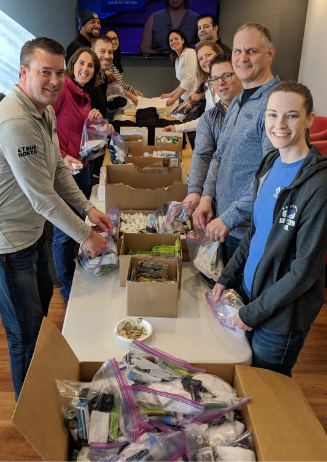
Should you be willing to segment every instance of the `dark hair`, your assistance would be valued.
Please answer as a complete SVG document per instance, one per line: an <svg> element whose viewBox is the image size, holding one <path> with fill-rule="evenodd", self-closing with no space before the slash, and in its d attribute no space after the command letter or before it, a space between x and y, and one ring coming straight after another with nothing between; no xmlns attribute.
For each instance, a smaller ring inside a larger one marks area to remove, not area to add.
<svg viewBox="0 0 327 462"><path fill-rule="evenodd" d="M44 37L38 37L34 39L26 42L23 46L21 50L20 57L20 65L24 65L28 70L30 63L31 59L36 49L40 49L48 52L54 55L61 55L64 57L66 56L66 52L62 45L56 41L52 39Z"/></svg>
<svg viewBox="0 0 327 462"><path fill-rule="evenodd" d="M269 97L268 100L269 101L270 96L275 93L280 92L290 93L294 93L298 94L303 97L304 103L304 107L306 111L306 115L308 116L312 113L313 109L313 100L311 92L308 87L302 84L295 81L285 81L278 86L274 88ZM311 147L309 136L309 129L306 129L305 135L305 139L308 146Z"/></svg>
<svg viewBox="0 0 327 462"><path fill-rule="evenodd" d="M260 31L262 35L262 43L264 46L266 50L267 53L272 46L273 46L271 33L269 29L265 26L254 22L248 22L239 27L236 32L234 36L235 39L235 37L240 31L245 30L256 29Z"/></svg>
<svg viewBox="0 0 327 462"><path fill-rule="evenodd" d="M184 41L183 47L183 51L186 48L190 48L186 37L182 31L178 29L174 29L170 30L168 35L167 38L168 48L170 51L170 58L174 63L178 56L177 53L173 50L172 50L170 46L169 39L171 34L174 33L178 34Z"/></svg>
<svg viewBox="0 0 327 462"><path fill-rule="evenodd" d="M215 17L211 14L203 14L198 17L198 21L206 18L210 18L212 22L212 27L215 28L213 27L217 26L217 22Z"/></svg>
<svg viewBox="0 0 327 462"><path fill-rule="evenodd" d="M97 36L91 40L91 47L93 50L95 46L98 41L100 40L104 42L112 44L112 40L109 37L105 36Z"/></svg>
<svg viewBox="0 0 327 462"><path fill-rule="evenodd" d="M76 50L69 60L65 72L65 76L72 78L74 78L74 67L81 54L84 52L86 52L90 54L93 60L94 66L94 74L90 81L87 83L86 87L95 87L99 86L102 82L100 71L100 62L96 54L92 49L87 47L83 47Z"/></svg>
<svg viewBox="0 0 327 462"><path fill-rule="evenodd" d="M210 71L215 64L219 64L227 62L231 63L232 57L231 58L231 53L227 52L222 52L224 53L218 54L210 61Z"/></svg>
<svg viewBox="0 0 327 462"><path fill-rule="evenodd" d="M106 29L104 36L105 34L105 37L107 33L111 31L115 33L117 35L119 44L117 50L116 49L113 53L113 63L117 68L122 75L123 71L123 67L121 62L121 58L120 39L118 34L115 29L110 28Z"/></svg>
<svg viewBox="0 0 327 462"><path fill-rule="evenodd" d="M184 0L184 8L187 8L190 4L190 0ZM168 0L164 0L164 3L166 7L169 7L169 2Z"/></svg>

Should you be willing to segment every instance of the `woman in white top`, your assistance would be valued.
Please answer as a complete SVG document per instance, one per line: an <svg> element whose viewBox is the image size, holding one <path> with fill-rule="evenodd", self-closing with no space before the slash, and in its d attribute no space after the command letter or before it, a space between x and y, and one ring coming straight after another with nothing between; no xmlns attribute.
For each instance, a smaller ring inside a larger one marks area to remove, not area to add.
<svg viewBox="0 0 327 462"><path fill-rule="evenodd" d="M172 106L178 99L187 100L197 90L197 60L195 51L189 47L185 35L179 29L172 29L168 36L168 42L171 50L170 55L171 59L175 62L176 77L181 83L175 90L170 93L161 95L161 98L169 98L167 101L167 106Z"/></svg>
<svg viewBox="0 0 327 462"><path fill-rule="evenodd" d="M205 107L205 111L213 108L220 98L214 93L214 88L209 86L208 81L210 77L210 62L215 56L220 55L223 51L216 42L203 41L197 46L196 53L198 65L198 79L199 85L196 92L188 98L193 102L197 102L205 98L206 102ZM182 124L170 125L164 128L163 131L186 132L190 132L195 131L199 120L199 118Z"/></svg>

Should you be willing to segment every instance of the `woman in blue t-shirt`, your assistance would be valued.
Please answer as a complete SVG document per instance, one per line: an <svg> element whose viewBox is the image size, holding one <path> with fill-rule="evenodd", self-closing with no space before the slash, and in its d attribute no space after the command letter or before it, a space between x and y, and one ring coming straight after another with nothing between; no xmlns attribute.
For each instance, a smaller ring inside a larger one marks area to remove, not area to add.
<svg viewBox="0 0 327 462"><path fill-rule="evenodd" d="M223 290L232 286L237 276L243 272L242 295L246 303L233 318L234 325L246 332L252 345L253 357L252 366L270 369L290 376L307 334L324 301L324 261L327 248L327 158L319 153L317 147L309 145L308 128L312 125L314 117L312 96L308 88L296 82L285 82L274 89L268 100L265 121L267 135L275 149L264 158L255 175L252 225L233 257L223 271L214 289L216 302L220 298Z"/></svg>

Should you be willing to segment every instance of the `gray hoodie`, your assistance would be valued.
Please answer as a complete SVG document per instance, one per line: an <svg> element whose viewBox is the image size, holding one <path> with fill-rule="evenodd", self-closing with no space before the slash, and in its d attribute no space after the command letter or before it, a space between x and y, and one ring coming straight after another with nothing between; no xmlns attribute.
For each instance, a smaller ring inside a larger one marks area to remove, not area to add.
<svg viewBox="0 0 327 462"><path fill-rule="evenodd" d="M82 214L85 207L91 204L79 189L61 158L56 128L56 119L52 106L47 106L42 117L30 99L15 85L12 90L3 100L0 104L0 254L11 253L29 247L39 239L43 231L46 218L78 242L83 242L90 234L90 227L78 217L74 213L64 201L65 200Z"/></svg>

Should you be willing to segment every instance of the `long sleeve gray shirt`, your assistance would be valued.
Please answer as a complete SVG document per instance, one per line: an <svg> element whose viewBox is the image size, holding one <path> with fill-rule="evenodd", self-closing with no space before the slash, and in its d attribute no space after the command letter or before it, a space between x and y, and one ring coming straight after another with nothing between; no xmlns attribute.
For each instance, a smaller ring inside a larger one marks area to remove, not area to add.
<svg viewBox="0 0 327 462"><path fill-rule="evenodd" d="M61 158L56 128L56 119L52 106L47 106L42 117L32 102L19 87L15 85L10 93L0 104L0 254L11 253L28 247L35 243L42 234L46 218L78 242L83 242L90 234L90 227L78 217L65 202L66 201L82 214L85 207L91 204L81 192Z"/></svg>
<svg viewBox="0 0 327 462"><path fill-rule="evenodd" d="M267 101L272 90L280 84L279 76L276 76L256 90L241 107L242 92L233 100L228 109L217 145L204 186L203 195L208 195L216 198L217 206L217 215L231 231L230 235L241 240L250 225L253 194L253 183L254 175L262 159L272 146L265 132L265 113Z"/></svg>
<svg viewBox="0 0 327 462"><path fill-rule="evenodd" d="M213 155L216 150L219 136L224 121L225 111L220 101L213 107L213 108L205 112L199 119L196 131L195 147L192 155L188 186L188 194L193 193L199 193L201 196L203 191L203 186L207 176L210 164L213 158Z"/></svg>

